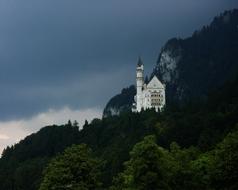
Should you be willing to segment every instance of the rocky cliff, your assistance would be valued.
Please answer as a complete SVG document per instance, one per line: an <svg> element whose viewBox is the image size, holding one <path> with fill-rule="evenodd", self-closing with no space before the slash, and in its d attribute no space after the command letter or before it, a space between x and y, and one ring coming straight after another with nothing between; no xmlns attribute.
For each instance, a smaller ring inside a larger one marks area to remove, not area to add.
<svg viewBox="0 0 238 190"><path fill-rule="evenodd" d="M238 11L236 8L235 10L227 11L214 18L210 25L205 26L201 29L194 32L192 36L185 39L174 38L169 40L162 48L156 65L151 75L151 76L156 75L162 82L166 84L166 101L167 105L172 104L183 104L190 101L198 100L202 101L206 99L209 93L215 90L227 81L234 79L238 72ZM121 112L125 110L129 110L135 94L135 87L130 88L125 90L120 94L112 98L108 103L104 111L104 116L119 114Z"/></svg>
<svg viewBox="0 0 238 190"><path fill-rule="evenodd" d="M114 115L118 115L122 112L131 111L131 106L134 101L134 97L136 93L135 85L134 87L133 85L127 88L124 88L121 92L121 93L111 98L107 104L103 112L103 117L113 116Z"/></svg>
<svg viewBox="0 0 238 190"><path fill-rule="evenodd" d="M196 98L203 99L207 97L208 93L220 86L226 81L235 77L238 70L238 10L234 10L230 11L227 11L215 18L209 26L205 26L200 30L195 32L191 37L184 39L179 39L175 38L168 41L162 49L158 59L157 65L154 69L153 74L157 75L166 85L167 95L167 99L169 102L174 101L178 103L182 103Z"/></svg>

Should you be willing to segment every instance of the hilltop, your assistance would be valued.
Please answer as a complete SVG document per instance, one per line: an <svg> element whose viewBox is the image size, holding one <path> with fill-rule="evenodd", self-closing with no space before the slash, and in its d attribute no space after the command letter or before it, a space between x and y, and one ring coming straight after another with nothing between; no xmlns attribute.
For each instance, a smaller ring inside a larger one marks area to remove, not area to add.
<svg viewBox="0 0 238 190"><path fill-rule="evenodd" d="M184 39L176 38L170 39L161 49L157 63L152 71L151 78L155 75L166 85L166 105L178 104L182 105L196 99L203 101L207 99L208 94L222 86L226 81L234 79L238 72L237 56L238 54L238 10L234 9L235 10L226 11L218 16L216 16L210 24L194 32L192 36ZM104 110L104 116L111 115L115 115L121 112L126 111L131 107L135 93L135 90L125 89L123 93L118 94L109 101ZM127 94L127 100L122 94ZM119 98L122 97L123 101Z"/></svg>
<svg viewBox="0 0 238 190"><path fill-rule="evenodd" d="M130 157L129 153L135 144L141 141L146 135L156 135L158 145L169 150L172 142L178 143L182 149L186 149L192 146L195 147L198 154L209 152L215 148L217 143L221 142L228 133L236 130L238 122L237 116L238 112L238 89L233 87L238 85L238 79L233 82L228 83L209 97L205 105L191 104L182 109L174 107L166 110L162 113L157 113L151 110L140 113L126 113L116 116L106 118L93 120L91 124L86 123L80 132L77 126L67 124L60 126L48 126L43 128L38 132L27 137L19 143L11 147L5 149L0 160L0 189L20 189L34 190L38 188L42 178L42 171L46 166L50 159L61 153L65 148L75 144L86 143L93 151L94 155L104 161L104 165L102 179L105 189L112 184L112 177L115 177L119 172L123 171L123 162L127 161ZM30 178L32 183L28 183Z"/></svg>

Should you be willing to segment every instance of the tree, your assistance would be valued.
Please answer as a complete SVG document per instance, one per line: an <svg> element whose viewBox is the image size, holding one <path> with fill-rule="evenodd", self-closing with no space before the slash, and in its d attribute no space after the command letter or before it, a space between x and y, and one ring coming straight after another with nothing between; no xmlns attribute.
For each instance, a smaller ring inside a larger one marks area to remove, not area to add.
<svg viewBox="0 0 238 190"><path fill-rule="evenodd" d="M92 157L92 153L90 149L84 144L79 145L74 145L71 147L66 149L63 154L58 156L51 161L45 170L43 180L40 187L40 190L66 190L64 189L73 190L90 190L99 188L101 184L99 180L100 174L100 163L97 159Z"/></svg>
<svg viewBox="0 0 238 190"><path fill-rule="evenodd" d="M238 151L237 153L238 147L238 131L230 133L226 136L222 142L217 145L215 149L209 152L202 154L199 158L191 163L191 170L193 187L190 189L225 189L234 190L238 188Z"/></svg>
<svg viewBox="0 0 238 190"><path fill-rule="evenodd" d="M133 149L130 153L130 160L125 163L126 169L121 173L114 180L115 185L112 189L144 190L145 189L156 190L161 189L165 190L170 188L168 185L171 173L171 168L173 168L173 159L169 155L167 151L160 147L156 144L156 140L154 136L150 135L145 137L144 140L136 144Z"/></svg>
<svg viewBox="0 0 238 190"><path fill-rule="evenodd" d="M215 169L214 156L214 155L209 152L210 153L207 153L201 154L199 158L198 159L191 162L190 163L190 173L191 177L190 181L191 181L189 188L190 189L198 190L202 189L207 190L214 189L211 185L211 181L212 171L213 173Z"/></svg>
<svg viewBox="0 0 238 190"><path fill-rule="evenodd" d="M169 182L169 187L170 185L171 189L181 190L192 189L196 189L194 188L195 187L191 188L191 178L190 163L194 160L200 155L200 151L196 148L195 147L191 147L186 149L182 149L176 142L172 142L170 145L170 156L172 156L174 160L174 164L172 165L173 167Z"/></svg>
<svg viewBox="0 0 238 190"><path fill-rule="evenodd" d="M72 123L71 120L68 120L67 126L68 125L70 127L72 127Z"/></svg>
<svg viewBox="0 0 238 190"><path fill-rule="evenodd" d="M84 129L88 128L89 124L87 120L85 120L85 122L83 126L83 130Z"/></svg>
<svg viewBox="0 0 238 190"><path fill-rule="evenodd" d="M74 120L73 125L73 127L77 127L78 129L78 124L80 124L76 121L78 120Z"/></svg>
<svg viewBox="0 0 238 190"><path fill-rule="evenodd" d="M215 157L214 160L215 167L212 173L213 175L211 176L212 180L212 185L217 189L229 189L233 190L238 189L238 150L238 131L234 131L236 132L230 133L228 134L220 144L219 143L216 149L215 149L213 153Z"/></svg>

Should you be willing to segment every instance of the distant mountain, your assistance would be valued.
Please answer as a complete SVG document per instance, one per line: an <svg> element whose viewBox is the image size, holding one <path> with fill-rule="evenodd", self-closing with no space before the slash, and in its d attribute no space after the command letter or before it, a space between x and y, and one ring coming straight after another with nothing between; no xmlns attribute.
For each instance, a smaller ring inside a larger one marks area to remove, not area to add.
<svg viewBox="0 0 238 190"><path fill-rule="evenodd" d="M227 11L216 17L209 26L204 26L201 30L195 31L191 37L184 39L172 38L164 46L161 51L156 65L152 72L151 76L156 75L162 82L166 84L166 99L167 105L174 104L183 104L187 102L199 99L199 100L204 101L210 92L216 89L227 81L233 79L238 72L238 11L236 8L235 10ZM131 106L135 91L127 91L126 96L121 93L110 100L105 109L105 116L118 114L126 108L127 111ZM128 100L125 99L127 96Z"/></svg>

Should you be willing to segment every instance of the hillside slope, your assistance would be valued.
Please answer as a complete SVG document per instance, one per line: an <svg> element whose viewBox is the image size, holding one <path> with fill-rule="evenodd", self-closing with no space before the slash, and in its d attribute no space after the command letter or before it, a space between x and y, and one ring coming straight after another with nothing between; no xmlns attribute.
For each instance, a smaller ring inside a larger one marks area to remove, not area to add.
<svg viewBox="0 0 238 190"><path fill-rule="evenodd" d="M194 32L193 36L185 39L177 39L175 38L168 41L162 49L156 66L153 72L155 74L166 84L167 96L168 101L182 102L197 98L203 99L207 97L208 93L220 86L226 81L234 78L238 71L238 64L237 60L238 50L238 10L234 10L230 11L227 11L215 18L209 26L205 26L200 30Z"/></svg>
<svg viewBox="0 0 238 190"><path fill-rule="evenodd" d="M126 112L131 111L131 106L134 101L134 97L136 93L136 90L134 85L131 86L123 89L120 94L118 94L111 98L104 109L103 113L103 117L113 116L114 115L118 115L123 112Z"/></svg>
<svg viewBox="0 0 238 190"><path fill-rule="evenodd" d="M205 152L210 150L226 136L229 132L234 130L238 125L238 120L237 116L238 112L238 80L228 83L210 96L206 104L190 104L182 109L173 107L173 109L166 110L162 113L155 113L152 109L141 113L125 113L118 116L110 117L99 120L93 120L91 124L85 124L83 130L79 131L77 127L68 124L60 126L50 126L43 128L38 132L27 137L19 143L5 150L0 161L0 189L9 190L13 189L34 190L38 189L42 176L42 172L45 167L51 158L62 152L65 148L74 144L86 143L91 147L95 155L104 161L103 176L102 181L106 190L111 184L112 180L123 168L123 162L129 159L129 153L135 144L140 141L146 136L152 134L156 135L158 140L158 144L165 148L169 148L172 142L176 142L183 148L194 146L201 151ZM31 178L31 183L28 182Z"/></svg>
<svg viewBox="0 0 238 190"><path fill-rule="evenodd" d="M220 15L214 18L210 25L204 26L201 30L195 31L192 36L184 39L173 38L168 41L161 50L157 63L151 75L151 76L156 75L162 82L166 84L166 99L167 105L176 104L183 104L194 99L198 99L202 100L206 99L208 94L212 91L223 85L226 81L232 79L238 72L238 10L226 11ZM127 91L126 96L122 93L112 98L108 103L106 107L104 116L108 116L112 109L111 113L118 114L123 111L125 106L127 109L131 106L135 91Z"/></svg>

